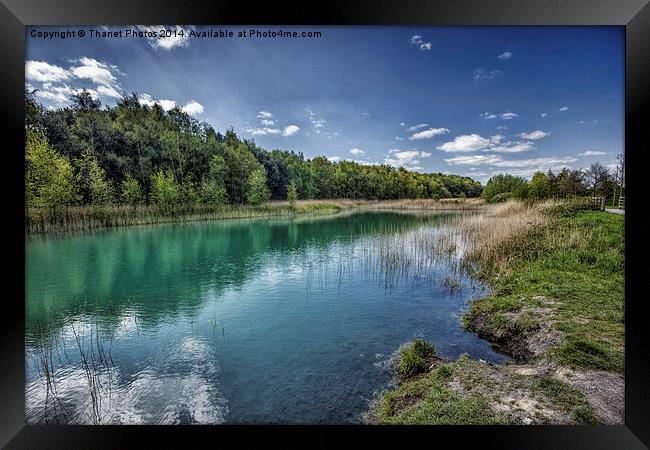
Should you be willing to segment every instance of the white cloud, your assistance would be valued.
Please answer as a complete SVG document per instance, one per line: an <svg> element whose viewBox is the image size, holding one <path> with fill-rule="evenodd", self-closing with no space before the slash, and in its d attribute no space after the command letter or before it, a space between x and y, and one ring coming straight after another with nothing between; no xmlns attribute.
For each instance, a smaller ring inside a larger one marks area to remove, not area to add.
<svg viewBox="0 0 650 450"><path fill-rule="evenodd" d="M470 155L466 156L460 156L443 160L450 165L490 165L502 161L502 157L497 155Z"/></svg>
<svg viewBox="0 0 650 450"><path fill-rule="evenodd" d="M43 61L34 61L30 60L25 63L25 79L38 82L61 82L70 78L70 73L66 70L58 66L49 64Z"/></svg>
<svg viewBox="0 0 650 450"><path fill-rule="evenodd" d="M429 129L418 132L409 137L409 140L415 140L428 139L433 137L439 135L445 134L449 132L449 130L445 128L429 128Z"/></svg>
<svg viewBox="0 0 650 450"><path fill-rule="evenodd" d="M111 86L107 86L101 85L97 87L97 92L102 95L108 97L117 98L121 98L122 96L116 89Z"/></svg>
<svg viewBox="0 0 650 450"><path fill-rule="evenodd" d="M568 110L569 108L566 106L564 106L558 109L560 110L557 111L561 111L563 112Z"/></svg>
<svg viewBox="0 0 650 450"><path fill-rule="evenodd" d="M202 114L204 111L203 105L194 100L189 101L186 105L182 107L182 111L190 115L195 115Z"/></svg>
<svg viewBox="0 0 650 450"><path fill-rule="evenodd" d="M401 121L400 126L405 126L406 125L403 121L402 123Z"/></svg>
<svg viewBox="0 0 650 450"><path fill-rule="evenodd" d="M505 130L510 129L506 126L497 126L497 129L500 130Z"/></svg>
<svg viewBox="0 0 650 450"><path fill-rule="evenodd" d="M282 136L292 136L296 134L299 130L300 129L298 126L294 125L290 125L286 127L285 127L282 133Z"/></svg>
<svg viewBox="0 0 650 450"><path fill-rule="evenodd" d="M163 110L168 111L176 107L176 102L173 100L166 99L162 99L162 100L155 101L160 105Z"/></svg>
<svg viewBox="0 0 650 450"><path fill-rule="evenodd" d="M420 124L414 125L408 128L407 127L407 131L413 132L419 129L427 127L428 125L427 123L424 123Z"/></svg>
<svg viewBox="0 0 650 450"><path fill-rule="evenodd" d="M116 78L111 71L116 67L98 61L92 58L82 57L77 61L82 64L79 66L70 68L70 72L77 78L88 79L99 85L111 86L116 83Z"/></svg>
<svg viewBox="0 0 650 450"><path fill-rule="evenodd" d="M525 139L532 139L534 140L543 138L549 135L550 133L539 130L535 130L535 131L521 133L519 136Z"/></svg>
<svg viewBox="0 0 650 450"><path fill-rule="evenodd" d="M479 114L479 118L480 117L487 120L497 119L495 118L499 117L504 120L510 120L519 116L517 115L519 114L511 112L497 113L484 112Z"/></svg>
<svg viewBox="0 0 650 450"><path fill-rule="evenodd" d="M422 36L420 35L413 35L409 40L409 44L419 46L417 47L421 50L431 50L432 46L432 42L425 42Z"/></svg>
<svg viewBox="0 0 650 450"><path fill-rule="evenodd" d="M507 51L497 56L498 59L505 60L512 58L513 54L512 52Z"/></svg>
<svg viewBox="0 0 650 450"><path fill-rule="evenodd" d="M321 118L317 118L315 113L313 111L309 110L308 109L309 115L309 119L312 124L314 128L320 128L324 126L324 125L327 121L326 120Z"/></svg>
<svg viewBox="0 0 650 450"><path fill-rule="evenodd" d="M342 159L338 156L330 156L332 157L327 157L328 161L333 162L338 162Z"/></svg>
<svg viewBox="0 0 650 450"><path fill-rule="evenodd" d="M151 107L156 103L151 96L151 95L144 93L146 94L140 94L138 100L141 105L147 106Z"/></svg>
<svg viewBox="0 0 650 450"><path fill-rule="evenodd" d="M436 148L445 152L460 152L483 151L487 151L507 153L514 153L526 151L535 148L533 143L529 142L502 142L504 138L502 135L495 135L485 138L477 134L457 136L453 141L446 142Z"/></svg>
<svg viewBox="0 0 650 450"><path fill-rule="evenodd" d="M493 146L484 150L489 151L507 153L515 153L522 152L534 149L535 145L531 142L509 142L502 145Z"/></svg>
<svg viewBox="0 0 650 450"><path fill-rule="evenodd" d="M281 130L273 128L265 127L253 128L249 127L244 130L254 135L277 135L281 134Z"/></svg>
<svg viewBox="0 0 650 450"><path fill-rule="evenodd" d="M365 153L366 152L362 150L357 148L353 148L349 150L350 153L354 155L361 155Z"/></svg>
<svg viewBox="0 0 650 450"><path fill-rule="evenodd" d="M590 121L580 120L579 123L582 124L596 124L600 121L596 119L595 119Z"/></svg>
<svg viewBox="0 0 650 450"><path fill-rule="evenodd" d="M509 112L505 112L500 115L501 118L505 120L510 120L519 116L517 113Z"/></svg>
<svg viewBox="0 0 650 450"><path fill-rule="evenodd" d="M541 157L543 158L538 158L514 160L504 160L494 163L494 166L506 168L534 168L540 170L546 167L561 164L568 164L576 161L576 158L572 157Z"/></svg>
<svg viewBox="0 0 650 450"><path fill-rule="evenodd" d="M466 156L460 156L444 160L450 165L485 165L500 169L493 171L493 174L506 172L512 175L528 177L532 176L535 172L552 170L557 171L571 163L576 161L576 158L570 157L548 157L527 159L511 160L505 160L499 155L470 155Z"/></svg>
<svg viewBox="0 0 650 450"><path fill-rule="evenodd" d="M187 47L189 44L189 32L194 28L184 28L178 25L171 28L160 26L140 26L137 28L141 31L149 33L156 33L156 37L146 37L147 41L151 47L157 49L170 50L177 47ZM159 37L159 31L164 28L170 29L172 32L170 37Z"/></svg>
<svg viewBox="0 0 650 450"><path fill-rule="evenodd" d="M421 170L420 162L417 158L431 157L431 153L427 152L421 152L415 149L403 151L398 149L392 149L387 153L391 156L384 158L384 164L390 165L394 167L403 167L412 170Z"/></svg>
<svg viewBox="0 0 650 450"><path fill-rule="evenodd" d="M457 136L453 141L446 142L436 148L446 152L466 152L480 150L486 148L490 145L490 141L476 134L472 134L468 135Z"/></svg>
<svg viewBox="0 0 650 450"><path fill-rule="evenodd" d="M474 70L474 79L477 80L490 79L494 79L503 74L503 71L499 70L488 70L481 68Z"/></svg>
<svg viewBox="0 0 650 450"><path fill-rule="evenodd" d="M267 111L259 111L257 115L258 118L263 119L269 119L273 118L273 114Z"/></svg>
<svg viewBox="0 0 650 450"><path fill-rule="evenodd" d="M582 153L579 153L579 156L599 156L609 154L610 152L595 150L588 150Z"/></svg>
<svg viewBox="0 0 650 450"><path fill-rule="evenodd" d="M541 113L541 117L544 118L550 115L546 113Z"/></svg>
<svg viewBox="0 0 650 450"><path fill-rule="evenodd" d="M395 136L395 139L399 141L405 140L404 139L404 138L397 136Z"/></svg>
<svg viewBox="0 0 650 450"><path fill-rule="evenodd" d="M275 122L274 120L266 119L261 119L260 121L262 125L267 126L272 126L276 123Z"/></svg>

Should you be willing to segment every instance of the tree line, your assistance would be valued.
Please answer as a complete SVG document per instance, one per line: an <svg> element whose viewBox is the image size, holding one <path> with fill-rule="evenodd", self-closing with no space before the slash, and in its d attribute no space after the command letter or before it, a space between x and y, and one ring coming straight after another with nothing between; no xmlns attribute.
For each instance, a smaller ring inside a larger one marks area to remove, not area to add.
<svg viewBox="0 0 650 450"><path fill-rule="evenodd" d="M26 91L26 206L55 208L68 205L155 204L172 209L181 204L208 204L212 205L243 204L258 205L272 199L287 199L292 203L299 199L327 199L342 198L376 200L417 198L477 197L483 189L480 183L468 177L437 173L424 174L384 165L364 165L350 161L332 162L322 155L308 160L301 152L262 149L252 141L238 137L231 127L223 135L204 122L199 122L177 107L166 111L157 104L150 106L141 103L136 93L120 99L114 107L103 106L85 90L71 96L71 106L52 110L45 108L35 100L34 91Z"/></svg>
<svg viewBox="0 0 650 450"><path fill-rule="evenodd" d="M623 154L619 154L613 168L608 168L598 162L591 164L587 169L581 170L564 168L555 174L550 170L546 173L540 171L535 173L529 182L525 178L506 174L496 175L489 179L482 192L482 197L489 202L497 202L512 198L528 200L541 200L550 198L593 197L602 197L614 204L618 203L618 198L624 194L624 184L625 162Z"/></svg>

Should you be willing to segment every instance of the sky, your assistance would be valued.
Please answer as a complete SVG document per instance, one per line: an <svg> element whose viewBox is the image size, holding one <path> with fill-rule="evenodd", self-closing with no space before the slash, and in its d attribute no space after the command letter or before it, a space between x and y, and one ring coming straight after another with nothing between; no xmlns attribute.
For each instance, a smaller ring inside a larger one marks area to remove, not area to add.
<svg viewBox="0 0 650 450"><path fill-rule="evenodd" d="M69 106L69 95L85 87L105 105L114 105L122 95L137 92L143 104L159 103L165 109L177 106L221 132L232 126L240 137L251 139L266 150L278 149L302 152L308 159L321 154L333 161L352 160L367 164L387 164L423 172L442 172L469 176L484 183L494 174L505 173L527 177L540 170L587 167L596 160L606 165L613 164L617 154L624 151L624 27L411 27L357 26L353 27L185 26L27 27L26 88L37 89L36 98L49 109ZM296 37L248 36L251 29L263 32L284 30L298 33ZM150 36L162 28L177 32L169 38ZM205 36L203 32L233 31L233 37ZM302 37L302 32L321 32L320 37ZM76 32L75 36L59 37L61 31ZM98 36L97 31L123 34Z"/></svg>

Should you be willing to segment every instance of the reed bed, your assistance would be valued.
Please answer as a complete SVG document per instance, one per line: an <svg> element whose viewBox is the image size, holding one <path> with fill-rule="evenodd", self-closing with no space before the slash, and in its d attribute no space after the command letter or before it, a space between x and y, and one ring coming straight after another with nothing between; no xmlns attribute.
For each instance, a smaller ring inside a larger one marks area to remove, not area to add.
<svg viewBox="0 0 650 450"><path fill-rule="evenodd" d="M331 212L353 207L353 203L348 201L306 201L297 203L293 209L288 202L270 202L259 206L239 205L212 206L208 205L180 205L174 209L164 208L157 205L148 205L130 206L122 205L100 206L75 206L62 208L55 210L44 208L27 208L25 215L25 227L27 234L60 233L74 231L81 231L126 226L174 222L187 222L211 220L268 217L313 213Z"/></svg>
<svg viewBox="0 0 650 450"><path fill-rule="evenodd" d="M434 200L432 199L410 199L398 200L376 201L367 201L362 204L362 207L372 209L386 209L409 210L475 210L482 209L486 202L480 198L472 198L468 199L456 198L449 198L447 199Z"/></svg>
<svg viewBox="0 0 650 450"><path fill-rule="evenodd" d="M342 199L330 199L328 200L301 200L292 205L287 201L272 201L259 206L243 205L178 205L173 208L167 208L156 205L137 205L77 206L61 207L56 209L32 207L25 209L25 229L27 234L53 234L78 231L85 231L127 226L175 222L187 222L228 219L274 217L302 214L312 214L329 213L352 209L421 211L432 210L469 210L480 209L484 203L482 199L451 199L431 200L425 199L411 200L377 201Z"/></svg>

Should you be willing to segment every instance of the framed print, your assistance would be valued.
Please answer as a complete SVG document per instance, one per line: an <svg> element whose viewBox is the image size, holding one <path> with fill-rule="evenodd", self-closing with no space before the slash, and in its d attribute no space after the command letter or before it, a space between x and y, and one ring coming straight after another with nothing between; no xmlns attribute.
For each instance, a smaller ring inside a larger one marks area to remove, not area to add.
<svg viewBox="0 0 650 450"><path fill-rule="evenodd" d="M449 438L503 448L647 448L648 368L642 277L645 236L640 182L645 144L650 8L645 1L544 4L533 2L333 2L310 10L287 4L255 6L221 3L28 1L3 0L4 97L6 228L13 295L6 295L7 322L2 331L2 444L9 448L129 447L138 438L182 443L197 435L214 442L252 437L337 440L336 435L386 440Z"/></svg>

